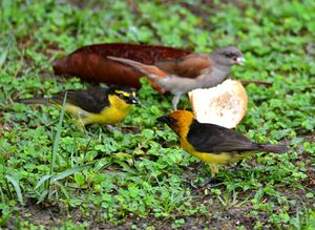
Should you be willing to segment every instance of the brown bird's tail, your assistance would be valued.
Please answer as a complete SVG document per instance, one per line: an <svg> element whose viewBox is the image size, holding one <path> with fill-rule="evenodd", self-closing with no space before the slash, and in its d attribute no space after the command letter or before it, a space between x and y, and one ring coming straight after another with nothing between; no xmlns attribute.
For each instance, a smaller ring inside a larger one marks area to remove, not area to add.
<svg viewBox="0 0 315 230"><path fill-rule="evenodd" d="M13 100L18 103L29 104L49 104L54 102L51 100L52 99L39 97L37 98L23 99L21 99Z"/></svg>
<svg viewBox="0 0 315 230"><path fill-rule="evenodd" d="M156 80L167 76L169 74L163 71L157 67L153 65L147 65L130 59L114 57L112 56L108 56L107 58L118 62L126 64L134 68L140 72L146 75L147 75L148 78L152 80Z"/></svg>
<svg viewBox="0 0 315 230"><path fill-rule="evenodd" d="M279 145L267 144L258 144L258 150L261 151L266 152L283 153L288 151L289 150L288 146L284 145L280 145L279 143Z"/></svg>

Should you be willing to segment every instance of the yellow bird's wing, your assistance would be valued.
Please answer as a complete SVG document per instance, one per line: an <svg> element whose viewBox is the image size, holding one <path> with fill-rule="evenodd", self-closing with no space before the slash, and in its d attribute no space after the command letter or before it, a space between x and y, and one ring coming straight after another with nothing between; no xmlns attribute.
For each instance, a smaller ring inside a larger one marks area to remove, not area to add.
<svg viewBox="0 0 315 230"><path fill-rule="evenodd" d="M109 106L109 102L108 97L109 88L95 87L84 90L71 90L67 91L67 103L81 108L81 109L91 113L100 113L105 107ZM58 103L62 104L63 99L65 95L65 91L52 97L52 100L56 101Z"/></svg>

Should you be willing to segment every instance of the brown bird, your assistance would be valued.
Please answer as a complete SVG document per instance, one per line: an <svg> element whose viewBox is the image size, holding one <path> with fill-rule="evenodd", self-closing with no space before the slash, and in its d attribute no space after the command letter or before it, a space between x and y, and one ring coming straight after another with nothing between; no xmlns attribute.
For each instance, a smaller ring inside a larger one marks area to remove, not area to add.
<svg viewBox="0 0 315 230"><path fill-rule="evenodd" d="M174 60L185 56L191 53L191 51L169 47L149 45L114 43L113 43L111 44L98 44L82 47L67 56L53 62L53 70L56 75L62 75L67 77L72 76L78 76L81 80L91 82L97 82L95 83L103 82L110 85L112 84L137 88L141 86L139 80L144 74L127 65L119 63L115 61L107 59L107 56L112 56L130 59L146 64L154 65L162 60Z"/></svg>
<svg viewBox="0 0 315 230"><path fill-rule="evenodd" d="M67 76L79 76L81 80L93 82L102 82L106 83L139 88L140 84L139 80L143 73L127 65L111 60L107 59L108 56L130 59L144 64L156 66L166 73L176 75L179 77L196 78L213 67L214 62L210 59L215 56L215 52L209 56L208 54L197 54L187 50L162 46L114 43L112 44L99 44L83 47L77 50L65 57L54 62L53 67L55 74ZM237 55L230 56L230 60L236 64L243 61L240 51ZM160 92L164 91L155 86ZM226 55L232 55L231 53Z"/></svg>
<svg viewBox="0 0 315 230"><path fill-rule="evenodd" d="M146 65L129 59L114 57L108 57L108 59L114 60L131 66L146 75L151 80L155 82L165 91L171 92L174 96L172 102L174 110L177 110L177 105L181 96L182 95L196 88L207 88L216 86L225 80L229 73L233 64L242 64L244 60L242 53L236 47L225 47L227 48L216 49L211 55L199 54L192 54L176 60L157 63L157 66L153 65ZM167 68L167 72L163 70Z"/></svg>

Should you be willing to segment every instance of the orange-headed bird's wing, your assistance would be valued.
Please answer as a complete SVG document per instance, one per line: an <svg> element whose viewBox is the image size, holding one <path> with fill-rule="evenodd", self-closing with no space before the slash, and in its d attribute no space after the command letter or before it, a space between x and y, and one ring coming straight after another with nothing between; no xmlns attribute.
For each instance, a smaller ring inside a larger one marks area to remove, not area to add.
<svg viewBox="0 0 315 230"><path fill-rule="evenodd" d="M259 148L258 145L252 142L244 136L232 130L213 124L208 124L200 123L195 120L191 124L190 129L187 135L187 139L190 144L194 147L194 149L200 152L218 153L222 152L239 151L243 151L256 150Z"/></svg>

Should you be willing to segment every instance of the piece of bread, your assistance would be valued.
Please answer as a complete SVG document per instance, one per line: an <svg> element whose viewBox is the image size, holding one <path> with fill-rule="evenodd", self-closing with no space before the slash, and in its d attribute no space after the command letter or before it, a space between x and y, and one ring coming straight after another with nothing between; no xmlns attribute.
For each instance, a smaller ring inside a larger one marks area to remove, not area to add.
<svg viewBox="0 0 315 230"><path fill-rule="evenodd" d="M204 89L197 89L189 92L189 98L192 105L193 110L195 117L199 122L204 123L210 123L219 125L228 128L235 128L245 115L247 110L248 97L245 89L239 81L229 79L215 87Z"/></svg>

